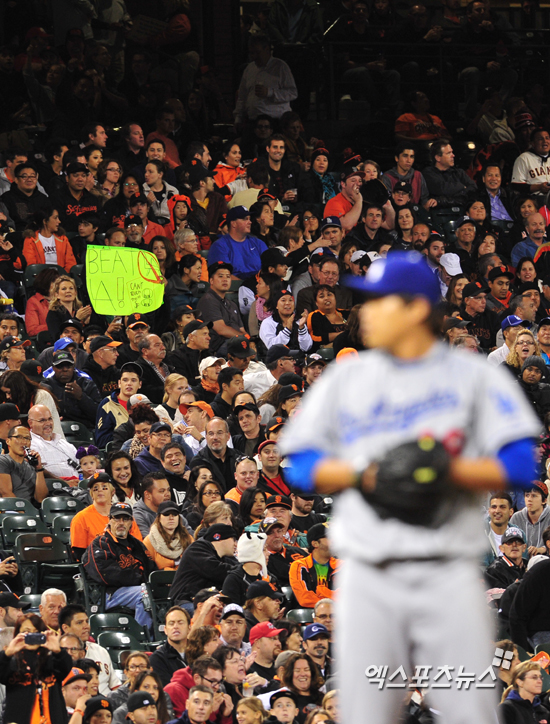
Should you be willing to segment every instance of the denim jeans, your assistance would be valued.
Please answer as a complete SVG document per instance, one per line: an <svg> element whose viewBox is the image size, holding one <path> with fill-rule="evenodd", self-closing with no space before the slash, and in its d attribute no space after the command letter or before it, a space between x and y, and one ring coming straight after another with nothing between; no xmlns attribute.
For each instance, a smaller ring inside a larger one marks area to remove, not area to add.
<svg viewBox="0 0 550 724"><path fill-rule="evenodd" d="M545 644L550 643L550 631L538 631L528 638L528 639L532 646L534 652L537 646Z"/></svg>
<svg viewBox="0 0 550 724"><path fill-rule="evenodd" d="M133 586L129 587L122 587L111 594L107 594L106 605L107 610L116 606L123 606L135 609L135 617L137 622L143 626L147 626L149 630L152 626L152 617L144 608L142 600L142 592L140 586Z"/></svg>

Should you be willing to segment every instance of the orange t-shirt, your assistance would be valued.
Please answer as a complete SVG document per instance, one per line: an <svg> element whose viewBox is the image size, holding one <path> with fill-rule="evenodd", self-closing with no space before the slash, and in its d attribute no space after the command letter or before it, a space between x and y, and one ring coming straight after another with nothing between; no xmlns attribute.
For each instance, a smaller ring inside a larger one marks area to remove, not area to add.
<svg viewBox="0 0 550 724"><path fill-rule="evenodd" d="M76 548L87 548L90 543L98 536L104 532L109 520L108 516L102 516L92 504L75 515L71 523L70 530L70 545ZM143 537L134 519L129 533L141 541Z"/></svg>
<svg viewBox="0 0 550 724"><path fill-rule="evenodd" d="M242 497L242 493L239 491L237 487L234 487L227 492L224 499L228 499L233 501L238 504L239 504Z"/></svg>
<svg viewBox="0 0 550 724"><path fill-rule="evenodd" d="M342 193L339 193L327 202L323 214L323 218L330 216L342 217L349 212L353 208L353 204L344 197Z"/></svg>

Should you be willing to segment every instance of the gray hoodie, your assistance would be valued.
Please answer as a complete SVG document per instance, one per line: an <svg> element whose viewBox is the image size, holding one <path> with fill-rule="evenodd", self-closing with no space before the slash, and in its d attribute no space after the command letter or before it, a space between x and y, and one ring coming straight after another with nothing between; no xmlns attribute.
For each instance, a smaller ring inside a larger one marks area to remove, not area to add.
<svg viewBox="0 0 550 724"><path fill-rule="evenodd" d="M545 547L542 538L542 534L546 528L550 526L550 508L546 504L538 521L534 524L530 521L526 507L512 515L510 522L512 526L516 526L525 532L527 539L527 548L534 546L538 548Z"/></svg>

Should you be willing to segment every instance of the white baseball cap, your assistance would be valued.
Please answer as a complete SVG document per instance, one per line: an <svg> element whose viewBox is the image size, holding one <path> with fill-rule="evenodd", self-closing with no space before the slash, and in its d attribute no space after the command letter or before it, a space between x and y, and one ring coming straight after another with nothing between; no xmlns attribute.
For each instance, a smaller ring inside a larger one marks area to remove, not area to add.
<svg viewBox="0 0 550 724"><path fill-rule="evenodd" d="M374 251L372 252L367 252L367 256L368 256L371 262L373 262L382 259L381 255L378 252Z"/></svg>
<svg viewBox="0 0 550 724"><path fill-rule="evenodd" d="M209 356L200 362L199 367L199 372L202 377L204 370L218 363L224 365L226 361L224 358L218 358L213 356Z"/></svg>
<svg viewBox="0 0 550 724"><path fill-rule="evenodd" d="M351 263L358 263L366 254L367 256L367 252L362 250L356 250L352 255L350 259Z"/></svg>
<svg viewBox="0 0 550 724"><path fill-rule="evenodd" d="M463 273L460 262L460 258L457 254L451 253L446 253L441 256L440 260L440 264L450 276L456 276Z"/></svg>

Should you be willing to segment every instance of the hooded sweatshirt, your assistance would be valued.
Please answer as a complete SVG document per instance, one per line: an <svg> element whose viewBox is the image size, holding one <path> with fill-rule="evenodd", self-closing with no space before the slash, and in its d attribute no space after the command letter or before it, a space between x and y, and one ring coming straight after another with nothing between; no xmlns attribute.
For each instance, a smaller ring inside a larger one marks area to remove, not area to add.
<svg viewBox="0 0 550 724"><path fill-rule="evenodd" d="M514 513L510 521L511 525L519 528L525 532L527 541L527 548L534 546L538 548L544 547L544 543L542 539L542 533L550 524L550 509L546 504L537 523L531 523L526 507L519 511Z"/></svg>

